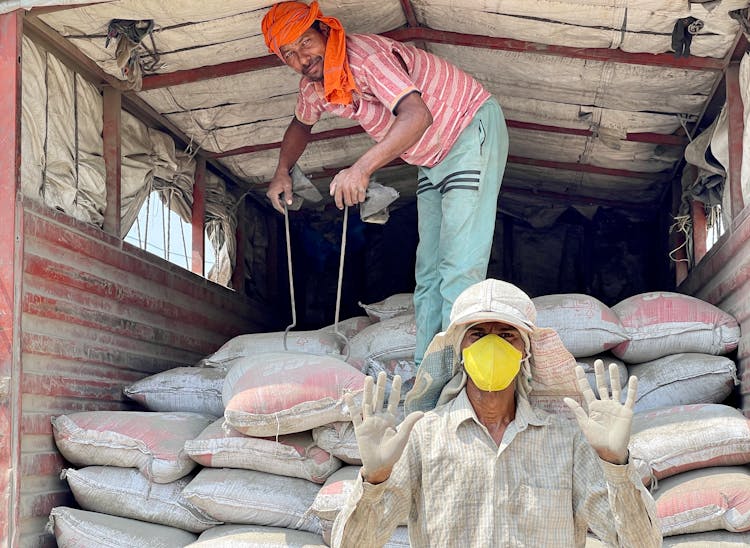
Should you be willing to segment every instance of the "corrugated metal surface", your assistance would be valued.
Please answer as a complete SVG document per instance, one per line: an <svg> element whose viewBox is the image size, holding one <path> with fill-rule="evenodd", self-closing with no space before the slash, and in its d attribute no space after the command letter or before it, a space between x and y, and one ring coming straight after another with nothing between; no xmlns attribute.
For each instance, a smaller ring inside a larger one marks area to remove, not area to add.
<svg viewBox="0 0 750 548"><path fill-rule="evenodd" d="M41 533L51 507L71 502L68 488L58 475L65 463L55 449L49 417L72 411L100 409L126 409L131 406L123 399L121 388L144 376L178 366L191 365L236 334L268 329L270 323L262 308L235 293L121 242L55 211L27 201L25 205L21 345L23 367L20 390L22 399L19 521L21 546L55 545L52 538Z"/></svg>
<svg viewBox="0 0 750 548"><path fill-rule="evenodd" d="M678 290L705 300L734 315L740 324L742 335L737 353L738 373L741 383L740 390L743 397L743 411L750 418L750 244L750 212L746 209L733 224L730 231L714 246L697 266L693 269L688 277Z"/></svg>

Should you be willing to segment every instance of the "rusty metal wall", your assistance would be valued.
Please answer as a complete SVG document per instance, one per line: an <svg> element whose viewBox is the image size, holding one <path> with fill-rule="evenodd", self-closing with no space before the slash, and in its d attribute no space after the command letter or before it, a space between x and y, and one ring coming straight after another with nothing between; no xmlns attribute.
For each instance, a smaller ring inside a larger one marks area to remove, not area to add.
<svg viewBox="0 0 750 548"><path fill-rule="evenodd" d="M742 395L742 410L750 418L750 208L745 208L733 223L730 229L697 265L690 273L687 279L678 287L678 291L703 299L734 315L740 324L742 335L737 353L738 375L740 379L740 391Z"/></svg>
<svg viewBox="0 0 750 548"><path fill-rule="evenodd" d="M257 303L105 234L101 231L27 200L24 204L24 238L21 340L21 437L19 520L20 546L54 546L54 539L42 532L51 507L72 502L67 486L58 476L65 464L55 448L50 423L51 416L75 411L131 409L121 394L123 387L145 376L174 367L191 365L237 334L261 331L276 327L268 311Z"/></svg>

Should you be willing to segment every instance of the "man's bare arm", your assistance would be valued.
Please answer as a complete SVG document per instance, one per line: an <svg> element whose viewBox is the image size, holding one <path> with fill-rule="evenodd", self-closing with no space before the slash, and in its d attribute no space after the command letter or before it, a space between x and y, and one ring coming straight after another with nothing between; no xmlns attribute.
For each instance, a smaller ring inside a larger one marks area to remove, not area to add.
<svg viewBox="0 0 750 548"><path fill-rule="evenodd" d="M270 183L266 194L275 209L280 212L284 213L284 207L280 200L280 196L283 192L283 200L290 205L292 201L292 182L289 172L302 154L310 140L312 127L301 122L294 116L283 137L276 171Z"/></svg>

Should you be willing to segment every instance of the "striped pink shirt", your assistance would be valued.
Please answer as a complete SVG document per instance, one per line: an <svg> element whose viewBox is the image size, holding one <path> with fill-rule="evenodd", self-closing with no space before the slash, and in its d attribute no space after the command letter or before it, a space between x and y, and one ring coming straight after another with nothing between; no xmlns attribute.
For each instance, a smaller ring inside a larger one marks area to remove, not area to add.
<svg viewBox="0 0 750 548"><path fill-rule="evenodd" d="M314 82L303 76L300 82L300 90L295 115L303 123L311 125L318 121L324 111L357 121L370 136L379 141L385 136L395 119L393 112L401 99L413 91L418 91L432 114L433 122L418 142L402 154L401 158L410 164L431 167L438 163L446 156L464 128L468 126L477 111L491 95L475 79L448 62L418 48L376 35L348 35L347 40L347 52L349 64L360 93L354 93L352 105L328 104L323 97L323 82Z"/></svg>

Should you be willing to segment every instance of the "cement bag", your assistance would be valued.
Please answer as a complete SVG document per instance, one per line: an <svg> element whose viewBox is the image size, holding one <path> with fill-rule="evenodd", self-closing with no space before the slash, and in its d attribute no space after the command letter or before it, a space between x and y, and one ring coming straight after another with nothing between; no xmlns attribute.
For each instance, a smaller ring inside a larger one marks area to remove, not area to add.
<svg viewBox="0 0 750 548"><path fill-rule="evenodd" d="M67 460L78 466L100 465L138 468L147 478L157 483L170 483L188 474L197 465L184 451L184 442L197 436L216 418L196 413L168 413L121 411L93 411L69 414L52 418L53 433L57 447Z"/></svg>
<svg viewBox="0 0 750 548"><path fill-rule="evenodd" d="M367 364L368 358L382 362L401 359L414 360L414 354L416 346L416 326L414 313L386 319L368 326L350 340L348 346L349 356L346 362L363 372Z"/></svg>
<svg viewBox="0 0 750 548"><path fill-rule="evenodd" d="M55 535L58 548L120 548L174 548L183 547L195 541L198 535L172 527L119 517L60 506L52 509L47 527L47 531Z"/></svg>
<svg viewBox="0 0 750 548"><path fill-rule="evenodd" d="M345 466L330 476L326 482L317 494L311 506L311 512L324 521L333 522L352 492L356 484L361 466Z"/></svg>
<svg viewBox="0 0 750 548"><path fill-rule="evenodd" d="M401 293L392 295L381 301L375 303L369 304L358 303L365 311L368 316L375 322L389 319L397 316L414 314L414 308L413 293Z"/></svg>
<svg viewBox="0 0 750 548"><path fill-rule="evenodd" d="M345 463L352 465L362 465L358 446L354 430L353 423L341 421L321 426L313 429L312 432L313 439L318 446L336 457Z"/></svg>
<svg viewBox="0 0 750 548"><path fill-rule="evenodd" d="M667 478L661 482L659 488L652 493L655 501L663 535L667 536L724 529L733 532L741 532L750 531L750 468L739 467L718 467L695 470Z"/></svg>
<svg viewBox="0 0 750 548"><path fill-rule="evenodd" d="M322 533L319 519L309 511L321 486L305 480L248 470L203 468L183 491L183 496L190 502L218 521L236 524L264 525L309 531L316 534Z"/></svg>
<svg viewBox="0 0 750 548"><path fill-rule="evenodd" d="M220 419L207 427L195 440L188 440L185 444L185 451L196 462L207 467L249 469L281 475L301 478L321 484L342 465L341 461L316 445L310 432L285 435L274 438L255 438L246 436L230 427L224 427L224 419Z"/></svg>
<svg viewBox="0 0 750 548"><path fill-rule="evenodd" d="M328 333L333 333L335 329L346 337L348 341L351 338L373 323L373 320L367 316L357 316L348 319L339 321L338 325L334 324L320 329L320 331Z"/></svg>
<svg viewBox="0 0 750 548"><path fill-rule="evenodd" d="M715 466L726 466L750 463L750 420L735 408L718 404L698 404L663 408L635 414L629 447L630 457L646 486L654 479L658 480L690 470Z"/></svg>
<svg viewBox="0 0 750 548"><path fill-rule="evenodd" d="M611 308L618 316L629 340L622 343L612 349L613 354L628 363L641 363L672 354L691 352L718 355L726 354L737 348L740 336L740 329L736 320L729 314L711 304L691 296L668 292L650 292L627 298Z"/></svg>
<svg viewBox="0 0 750 548"><path fill-rule="evenodd" d="M750 544L750 533L734 533L726 531L713 531L707 532L672 536L664 538L662 546L668 548L747 548Z"/></svg>
<svg viewBox="0 0 750 548"><path fill-rule="evenodd" d="M733 361L725 357L691 353L670 355L650 362L629 366L629 374L638 377L638 393L634 409L635 413L662 407L703 403L720 403L730 395L733 387L737 383L736 374L736 367Z"/></svg>
<svg viewBox="0 0 750 548"><path fill-rule="evenodd" d="M318 534L308 532L276 527L240 525L222 525L204 532L195 543L191 544L186 548L325 548L322 537Z"/></svg>
<svg viewBox="0 0 750 548"><path fill-rule="evenodd" d="M670 536L663 539L662 548L747 548L750 544L750 533L733 533L725 531L713 531L709 532ZM605 546L600 540L590 535L586 540L585 548L605 548Z"/></svg>
<svg viewBox="0 0 750 548"><path fill-rule="evenodd" d="M297 353L267 353L240 360L228 373L223 388L226 421L233 428L247 435L257 437L274 436L310 430L318 426L350 418L343 400L344 394L351 393L355 395L355 400L360 400L364 382L364 375L343 361L331 356L319 356Z"/></svg>
<svg viewBox="0 0 750 548"><path fill-rule="evenodd" d="M188 367L179 367L150 376L136 382L123 390L124 395L152 411L179 412L190 412L203 413L219 417L223 416L224 410L222 399L222 389L224 378L226 374L223 370L214 368Z"/></svg>
<svg viewBox="0 0 750 548"><path fill-rule="evenodd" d="M167 484L159 484L150 482L137 470L133 468L90 466L78 470L68 469L62 471L61 478L66 479L78 505L83 509L95 512L170 526L189 531L198 533L221 523L213 519L183 498L181 494L182 489L191 481L192 477L188 476Z"/></svg>
<svg viewBox="0 0 750 548"><path fill-rule="evenodd" d="M317 355L340 355L344 345L344 341L330 330L316 330L312 331L291 331L287 334L285 350L284 343L284 332L258 333L237 336L227 342L214 353L201 361L201 365L230 369L239 358L251 358L262 353L287 351Z"/></svg>
<svg viewBox="0 0 750 548"><path fill-rule="evenodd" d="M383 545L383 548L409 548L410 546L408 531L408 527L405 525L397 526L388 542ZM322 522L323 531L322 536L326 546L330 546L333 526L333 522L327 522Z"/></svg>
<svg viewBox="0 0 750 548"><path fill-rule="evenodd" d="M628 384L629 376L628 368L624 362L607 354L581 358L576 358L576 364L581 366L586 374L587 379L595 395L599 397L595 373L595 368L594 364L597 359L601 359L603 363L604 367L606 383L610 394L611 394L611 384L609 372L609 364L615 363L618 367L620 386L624 391Z"/></svg>
<svg viewBox="0 0 750 548"><path fill-rule="evenodd" d="M602 353L627 340L625 331L617 315L607 306L596 298L583 294L570 293L541 296L532 299L537 311L536 326L554 329L560 337L564 345L574 357L586 357Z"/></svg>

